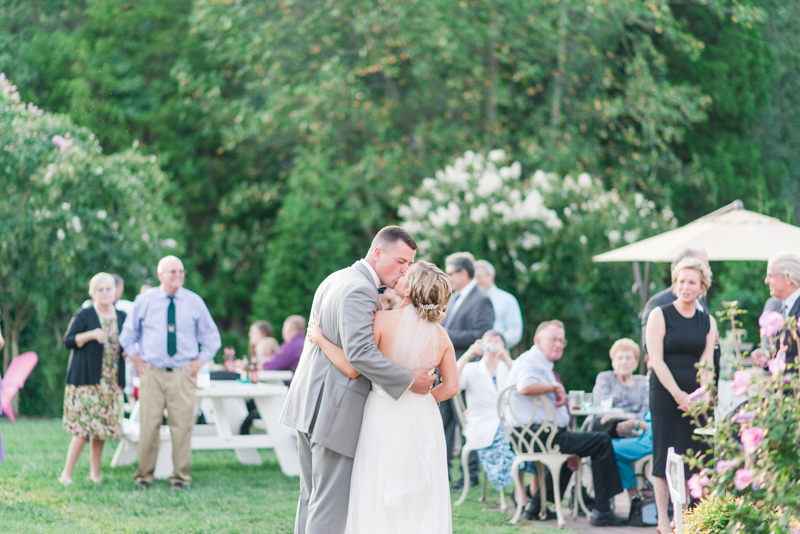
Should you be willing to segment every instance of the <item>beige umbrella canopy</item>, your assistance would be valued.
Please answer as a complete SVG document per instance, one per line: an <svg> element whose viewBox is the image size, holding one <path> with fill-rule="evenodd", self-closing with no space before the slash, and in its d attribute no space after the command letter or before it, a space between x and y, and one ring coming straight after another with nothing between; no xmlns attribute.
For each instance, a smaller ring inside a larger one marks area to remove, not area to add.
<svg viewBox="0 0 800 534"><path fill-rule="evenodd" d="M766 216L744 209L742 201L738 200L729 205L684 226L593 257L594 262L671 262L679 252L687 248L702 248L706 250L710 261L739 260L760 260L765 261L775 254L788 252L800 255L800 228L783 222L775 218Z"/></svg>

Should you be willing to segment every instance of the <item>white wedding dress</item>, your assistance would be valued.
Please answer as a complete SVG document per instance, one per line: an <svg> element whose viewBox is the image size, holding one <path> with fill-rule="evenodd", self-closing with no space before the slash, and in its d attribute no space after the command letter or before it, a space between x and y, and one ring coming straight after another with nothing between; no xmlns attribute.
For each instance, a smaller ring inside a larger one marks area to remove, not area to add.
<svg viewBox="0 0 800 534"><path fill-rule="evenodd" d="M443 425L438 406L432 395L421 395L407 391L396 401L375 383L367 399L352 473L346 534L448 534L452 533L450 496ZM435 362L438 352L438 326L419 318L413 306L408 306L403 311L388 357L396 363L412 371L426 364Z"/></svg>

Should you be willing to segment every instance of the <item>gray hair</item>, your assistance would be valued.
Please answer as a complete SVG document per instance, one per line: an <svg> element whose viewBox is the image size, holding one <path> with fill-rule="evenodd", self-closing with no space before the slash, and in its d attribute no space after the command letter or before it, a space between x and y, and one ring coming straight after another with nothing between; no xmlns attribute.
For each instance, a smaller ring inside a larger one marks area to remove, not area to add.
<svg viewBox="0 0 800 534"><path fill-rule="evenodd" d="M90 297L94 298L96 289L99 284L104 281L110 283L115 288L115 281L114 277L110 274L104 272L100 272L95 275L90 279L89 286L89 293Z"/></svg>
<svg viewBox="0 0 800 534"><path fill-rule="evenodd" d="M780 275L789 277L791 282L796 286L800 287L800 257L794 254L787 253L783 253L772 256L768 261L768 264L772 264L778 270Z"/></svg>
<svg viewBox="0 0 800 534"><path fill-rule="evenodd" d="M670 271L673 271L678 263L685 258L689 257L694 258L700 259L701 258L707 261L708 255L706 249L702 248L695 248L687 247L680 251L671 264Z"/></svg>
<svg viewBox="0 0 800 534"><path fill-rule="evenodd" d="M475 264L474 256L468 252L457 252L448 256L445 261L445 264L453 267L457 271L466 270L470 279L474 278Z"/></svg>
<svg viewBox="0 0 800 534"><path fill-rule="evenodd" d="M157 273L162 273L167 263L173 260L179 261L182 265L182 261L174 255L169 255L164 257L158 262L157 269Z"/></svg>
<svg viewBox="0 0 800 534"><path fill-rule="evenodd" d="M284 320L284 325L289 328L292 333L297 334L305 333L306 329L306 323L305 318L299 315L291 315Z"/></svg>
<svg viewBox="0 0 800 534"><path fill-rule="evenodd" d="M499 337L502 341L504 349L507 347L506 339L503 333L498 330L490 329L482 336L482 339L487 339L491 337Z"/></svg>
<svg viewBox="0 0 800 534"><path fill-rule="evenodd" d="M476 269L480 268L488 275L494 278L495 276L495 270L492 264L485 260L477 260L474 265Z"/></svg>
<svg viewBox="0 0 800 534"><path fill-rule="evenodd" d="M116 287L124 286L124 279L118 274L112 274L111 276L114 278Z"/></svg>

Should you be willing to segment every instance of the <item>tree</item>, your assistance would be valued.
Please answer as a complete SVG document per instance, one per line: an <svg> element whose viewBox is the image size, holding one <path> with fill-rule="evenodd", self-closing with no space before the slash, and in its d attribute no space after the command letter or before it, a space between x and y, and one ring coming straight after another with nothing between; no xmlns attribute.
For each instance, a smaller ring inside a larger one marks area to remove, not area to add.
<svg viewBox="0 0 800 534"><path fill-rule="evenodd" d="M60 343L68 319L85 298L90 277L100 271L120 273L131 282L142 280L151 273L158 258L178 246L174 238L180 228L163 198L169 185L155 158L132 149L113 155L104 155L95 136L87 129L76 126L67 116L45 113L31 104L23 104L15 87L0 73L0 168L4 171L3 194L0 198L0 243L4 260L0 265L0 305L7 343L4 350L3 371L20 351L20 337L25 328L34 320ZM64 375L66 356L42 362L52 373L52 385L58 382L54 375Z"/></svg>
<svg viewBox="0 0 800 534"><path fill-rule="evenodd" d="M459 250L471 251L478 259L486 259L495 266L497 285L517 295L523 314L525 347L531 346L535 327L544 320L559 319L564 322L570 342L570 365L560 370L563 380L576 388L591 389L596 373L607 368L609 359L602 357L619 337L637 337L638 322L631 310L636 309L626 266L593 264L593 255L626 242L632 242L675 226L674 216L668 208L661 211L640 193L629 195L604 187L600 181L585 173L576 178L537 171L523 180L520 162L511 162L501 149L485 154L468 152L431 178L425 179L420 188L400 210L403 226L420 240L420 256L442 265L446 255Z"/></svg>

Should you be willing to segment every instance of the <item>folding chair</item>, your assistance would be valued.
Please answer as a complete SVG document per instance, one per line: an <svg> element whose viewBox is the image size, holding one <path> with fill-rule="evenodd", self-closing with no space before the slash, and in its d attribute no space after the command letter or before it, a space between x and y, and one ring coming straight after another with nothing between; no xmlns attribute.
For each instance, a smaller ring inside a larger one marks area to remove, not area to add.
<svg viewBox="0 0 800 534"><path fill-rule="evenodd" d="M682 457L674 452L674 447L669 447L668 452L666 470L666 475L670 496L673 503L673 512L676 534L683 534L682 516L683 506L686 502L686 492L684 462Z"/></svg>

